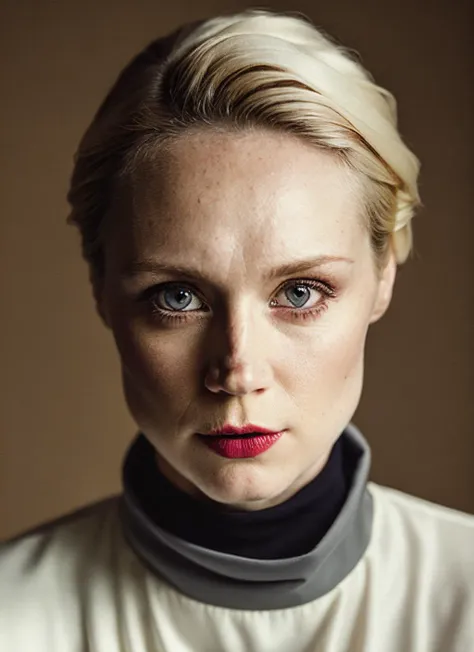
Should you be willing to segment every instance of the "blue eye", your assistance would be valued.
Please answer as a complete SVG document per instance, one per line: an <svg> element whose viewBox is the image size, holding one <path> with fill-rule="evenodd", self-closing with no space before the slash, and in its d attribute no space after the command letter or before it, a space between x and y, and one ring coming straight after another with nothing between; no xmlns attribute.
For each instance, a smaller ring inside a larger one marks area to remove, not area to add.
<svg viewBox="0 0 474 652"><path fill-rule="evenodd" d="M327 284L312 279L302 280L292 281L283 286L277 294L275 299L272 300L271 305L275 307L278 305L281 307L291 309L300 312L314 308L322 303L334 294ZM280 298L277 302L278 296Z"/></svg>
<svg viewBox="0 0 474 652"><path fill-rule="evenodd" d="M188 289L182 288L174 288L170 289L167 289L159 293L162 295L165 304L168 304L164 307L174 310L183 310L191 304L193 296L192 292Z"/></svg>
<svg viewBox="0 0 474 652"><path fill-rule="evenodd" d="M186 285L178 284L168 284L149 287L141 296L141 300L148 302L151 306L153 312L182 313L186 313L203 310L204 305L194 290Z"/></svg>
<svg viewBox="0 0 474 652"><path fill-rule="evenodd" d="M147 288L140 296L140 301L144 301L149 305L152 314L162 321L171 323L188 322L205 319L205 313L212 312L193 287L186 284L170 282ZM291 280L281 287L269 304L271 308L277 308L281 316L298 320L304 320L315 318L328 308L330 299L335 298L336 294L334 288L327 282L314 279Z"/></svg>
<svg viewBox="0 0 474 652"><path fill-rule="evenodd" d="M311 294L311 289L306 285L295 285L285 290L285 295L288 300L296 307L300 308L304 306L310 298Z"/></svg>

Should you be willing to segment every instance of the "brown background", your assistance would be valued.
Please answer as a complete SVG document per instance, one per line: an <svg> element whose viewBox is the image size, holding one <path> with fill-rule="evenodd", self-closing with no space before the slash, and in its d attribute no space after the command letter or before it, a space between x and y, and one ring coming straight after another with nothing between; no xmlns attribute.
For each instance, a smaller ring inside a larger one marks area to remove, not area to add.
<svg viewBox="0 0 474 652"><path fill-rule="evenodd" d="M65 199L73 152L95 109L122 66L144 44L182 22L250 6L243 2L133 0L30 1L13 0L0 3L2 87L0 107L1 149L0 266L0 416L0 536L5 536L119 489L120 458L135 429L123 405L116 357L111 339L96 318L75 231L65 224L67 209ZM392 309L369 337L365 394L355 420L371 442L374 458L372 477L377 481L450 506L474 512L473 357L473 156L474 108L472 43L473 3L456 1L331 0L302 2L297 4L274 2L272 8L302 11L345 44L360 51L364 63L399 99L401 129L423 164L421 187L425 208L416 220L416 256L400 273Z"/></svg>

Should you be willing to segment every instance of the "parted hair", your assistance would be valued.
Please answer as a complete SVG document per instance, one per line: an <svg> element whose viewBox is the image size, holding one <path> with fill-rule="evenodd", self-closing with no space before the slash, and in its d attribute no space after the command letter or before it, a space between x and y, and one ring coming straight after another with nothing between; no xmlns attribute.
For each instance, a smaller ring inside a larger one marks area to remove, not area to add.
<svg viewBox="0 0 474 652"><path fill-rule="evenodd" d="M156 157L177 138L195 129L268 129L291 134L316 147L331 151L338 160L353 171L363 191L361 204L364 222L368 228L376 261L382 265L388 251L393 249L398 263L406 261L412 246L411 218L420 202L417 185L419 162L402 139L397 127L396 103L392 94L376 84L353 52L336 43L303 16L260 10L248 10L241 13L213 18L184 26L150 44L125 67L102 103L81 141L76 155L68 197L71 209L68 221L80 229L83 255L89 264L92 280L98 280L104 273L103 235L105 221L113 220L111 207L114 194L126 178L130 179L143 161Z"/></svg>

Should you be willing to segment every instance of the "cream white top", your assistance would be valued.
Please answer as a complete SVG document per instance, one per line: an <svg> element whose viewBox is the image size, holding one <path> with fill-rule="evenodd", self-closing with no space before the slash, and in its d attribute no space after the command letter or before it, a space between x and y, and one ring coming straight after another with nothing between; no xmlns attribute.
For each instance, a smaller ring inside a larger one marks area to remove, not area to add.
<svg viewBox="0 0 474 652"><path fill-rule="evenodd" d="M349 573L331 591L302 605L278 609L237 609L205 604L176 589L140 559L125 539L119 513L120 498L115 497L0 546L0 652L474 652L474 517L369 482L367 488L374 504L370 540L362 556Z"/></svg>

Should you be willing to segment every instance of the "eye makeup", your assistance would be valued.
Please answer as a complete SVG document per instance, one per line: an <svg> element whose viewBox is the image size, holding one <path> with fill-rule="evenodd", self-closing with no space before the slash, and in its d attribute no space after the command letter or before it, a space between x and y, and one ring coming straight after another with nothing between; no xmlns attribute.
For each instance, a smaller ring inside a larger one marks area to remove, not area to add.
<svg viewBox="0 0 474 652"><path fill-rule="evenodd" d="M183 282L167 282L149 287L139 296L138 301L146 304L154 318L163 323L174 324L189 322L198 319L203 319L210 310L199 292L191 284ZM273 309L287 318L297 321L302 320L315 319L328 309L330 301L336 297L336 292L332 284L327 281L307 278L303 279L292 279L284 283L277 291L274 296L279 295L282 291L294 288L307 288L309 292L313 291L320 295L316 303L309 308L287 306L278 304L276 298L272 298L269 305ZM192 310L167 308L163 305L163 294L174 289L188 292L193 295L202 303L201 307Z"/></svg>

